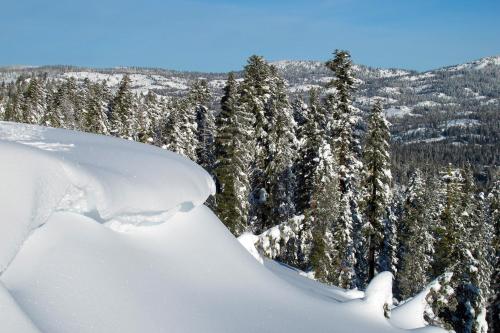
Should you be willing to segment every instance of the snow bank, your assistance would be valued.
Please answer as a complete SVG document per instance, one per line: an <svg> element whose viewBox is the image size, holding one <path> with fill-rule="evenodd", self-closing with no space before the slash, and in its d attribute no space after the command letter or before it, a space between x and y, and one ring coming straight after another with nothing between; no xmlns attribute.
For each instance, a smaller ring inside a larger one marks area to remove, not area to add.
<svg viewBox="0 0 500 333"><path fill-rule="evenodd" d="M451 279L451 273L447 273L437 278L427 285L425 289L413 297L398 306L391 311L391 323L397 327L408 329L424 328L427 324L423 317L425 313L430 310L426 299L429 294L432 290L438 291L442 288L441 281Z"/></svg>
<svg viewBox="0 0 500 333"><path fill-rule="evenodd" d="M370 287L364 300L352 299L360 296L304 278L292 269L265 259L263 265L256 261L202 202L213 192L213 183L208 174L191 162L174 154L149 146L87 134L0 122L1 184L0 258L5 267L0 277L0 332L39 332L62 333L118 332L123 333L198 332L328 332L379 333L402 332L384 317L380 305L387 295L387 277L379 277L375 286ZM248 234L241 242L251 249L254 241ZM129 232L116 232L130 225Z"/></svg>
<svg viewBox="0 0 500 333"><path fill-rule="evenodd" d="M165 216L179 210L188 210L203 203L214 190L213 180L203 169L186 159L170 152L154 147L107 137L56 129L12 123L0 122L0 149L3 157L0 166L0 183L3 189L0 194L2 220L0 224L0 272L4 270L30 232L44 223L53 212L59 210L72 211L93 216L99 221L114 227L121 227L125 224L141 224L161 222Z"/></svg>
<svg viewBox="0 0 500 333"><path fill-rule="evenodd" d="M32 322L19 307L16 302L0 281L0 332L31 333L40 333L40 331L36 328Z"/></svg>
<svg viewBox="0 0 500 333"><path fill-rule="evenodd" d="M263 264L263 258L259 253L255 246L259 238L259 237L249 232L245 232L240 237L239 235L238 240L243 247L260 263Z"/></svg>
<svg viewBox="0 0 500 333"><path fill-rule="evenodd" d="M381 272L372 279L369 284L365 292L365 301L370 304L373 308L378 309L384 315L384 308L388 307L393 303L392 296L392 285L393 275L389 272Z"/></svg>

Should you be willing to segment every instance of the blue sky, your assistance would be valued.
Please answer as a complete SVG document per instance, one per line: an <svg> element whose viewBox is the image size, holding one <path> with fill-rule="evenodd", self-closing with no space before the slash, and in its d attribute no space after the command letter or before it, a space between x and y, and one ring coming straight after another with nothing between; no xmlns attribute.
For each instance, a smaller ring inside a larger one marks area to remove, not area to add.
<svg viewBox="0 0 500 333"><path fill-rule="evenodd" d="M271 60L287 59L326 60L335 48L349 49L357 63L380 67L396 67L423 70L464 62L485 56L500 54L500 1L496 0L285 0L190 0L186 1L156 0L48 0L10 1L4 0L0 8L0 65L34 64L65 64L98 67L131 66L159 67L184 70L223 71L240 69L250 54L259 54Z"/></svg>

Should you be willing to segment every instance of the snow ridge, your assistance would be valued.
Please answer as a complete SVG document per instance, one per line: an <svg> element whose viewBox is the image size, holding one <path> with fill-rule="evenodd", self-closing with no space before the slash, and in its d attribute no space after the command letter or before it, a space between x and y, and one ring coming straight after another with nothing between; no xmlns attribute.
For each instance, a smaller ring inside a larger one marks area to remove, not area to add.
<svg viewBox="0 0 500 333"><path fill-rule="evenodd" d="M4 204L1 211L6 220L0 224L0 272L4 271L32 230L42 226L55 211L68 211L90 216L116 230L130 230L126 226L150 225L163 222L177 211L187 211L202 204L210 194L214 193L215 186L210 176L201 168L185 158L161 149L111 138L56 129L2 122L0 126L0 150L8 157L0 166L0 182L12 191L1 191L0 199ZM30 198L26 204L20 205L26 198Z"/></svg>

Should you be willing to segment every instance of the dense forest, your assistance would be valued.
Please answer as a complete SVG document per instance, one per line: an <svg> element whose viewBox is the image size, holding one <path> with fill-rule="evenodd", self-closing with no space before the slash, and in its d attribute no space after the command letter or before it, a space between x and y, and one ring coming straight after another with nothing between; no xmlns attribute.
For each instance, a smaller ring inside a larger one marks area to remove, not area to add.
<svg viewBox="0 0 500 333"><path fill-rule="evenodd" d="M106 81L97 82L87 79L81 84L71 77L63 80L41 75L21 76L12 82L2 84L0 91L0 119L4 120L91 132L151 144L179 153L200 164L215 178L217 193L206 202L236 237L248 231L258 236L257 248L267 256L310 273L317 280L342 287L363 289L377 272L388 271L394 273L396 302L404 301L429 286L427 322L460 332L487 332L500 332L500 261L500 183L493 172L484 173L484 164L495 165L498 151L498 123L476 139L485 141L486 145L468 146L418 143L401 145L401 137L391 139L391 126L385 117L384 98L374 100L362 111L357 96L358 85L349 53L338 49L324 67L332 78L321 88L313 87L306 92L291 95L287 88L288 81L280 73L279 69L258 56L251 56L242 73L229 73L219 100L214 104L213 92L205 79L194 80L187 95L165 96L153 91L133 93L129 76L125 75L116 90L111 90ZM463 160L464 149L477 150L477 159ZM491 111L491 106L484 106L483 117ZM434 163L439 159L449 164Z"/></svg>

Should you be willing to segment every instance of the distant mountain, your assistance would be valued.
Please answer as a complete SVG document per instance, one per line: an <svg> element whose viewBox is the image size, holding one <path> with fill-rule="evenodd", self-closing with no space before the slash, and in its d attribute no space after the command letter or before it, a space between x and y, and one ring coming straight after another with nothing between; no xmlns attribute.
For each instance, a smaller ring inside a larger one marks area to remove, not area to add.
<svg viewBox="0 0 500 333"><path fill-rule="evenodd" d="M385 69L354 65L354 73L359 83L355 101L356 106L366 113L375 99L382 99L386 114L392 124L396 167L412 169L417 165L423 165L430 159L437 159L444 163L464 164L468 161L477 167L477 172L485 173L485 182L498 170L500 150L500 56L493 56L466 63L423 72L401 69ZM77 80L106 81L112 89L116 87L125 73L129 74L135 91L140 94L152 90L158 94L168 96L185 94L195 79L206 78L213 90L215 107L225 85L226 73L185 72L154 68L121 68L95 69L66 66L45 66L39 67L18 66L0 68L0 82L12 82L21 76L42 75L58 80L72 77ZM292 98L301 97L307 98L307 92L312 88L323 88L332 78L332 73L319 61L284 61L273 62L288 83ZM397 174L403 176L407 170L400 170Z"/></svg>

